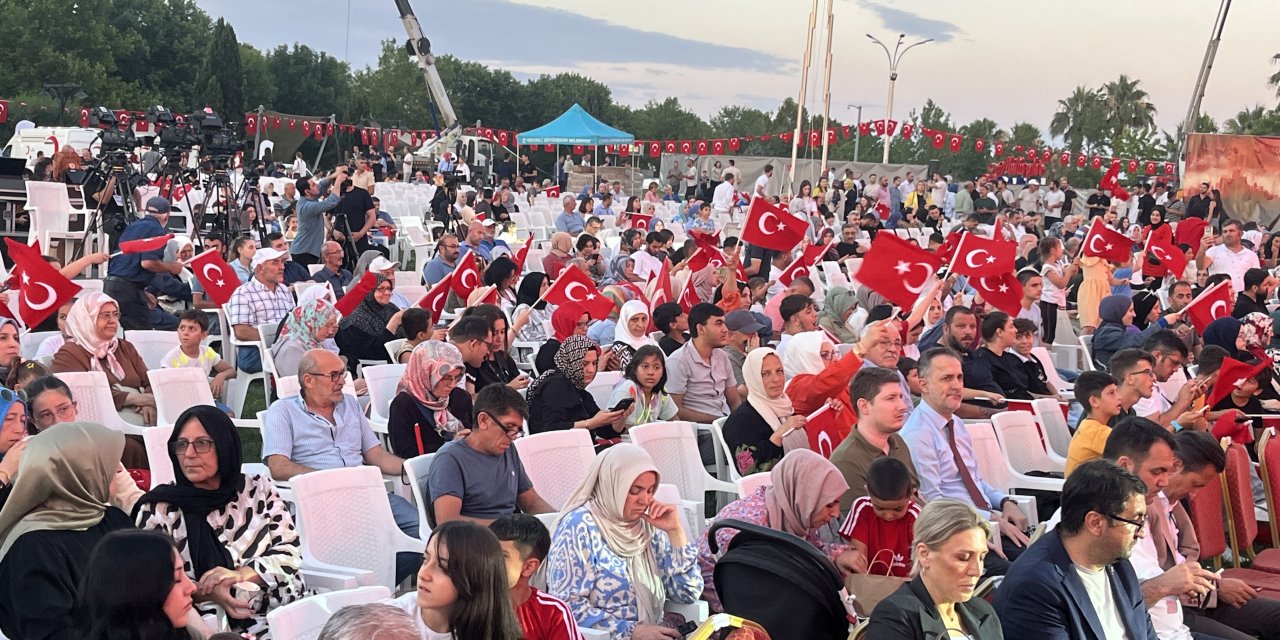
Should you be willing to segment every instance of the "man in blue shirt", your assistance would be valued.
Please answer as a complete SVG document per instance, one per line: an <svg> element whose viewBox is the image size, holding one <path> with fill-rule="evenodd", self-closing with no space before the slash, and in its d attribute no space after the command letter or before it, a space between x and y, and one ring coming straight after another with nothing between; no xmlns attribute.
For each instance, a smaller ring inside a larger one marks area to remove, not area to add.
<svg viewBox="0 0 1280 640"><path fill-rule="evenodd" d="M570 233L575 235L583 231L585 224L582 215L577 212L575 207L576 203L573 195L567 195L562 198L563 208L562 213L556 217L554 224L557 231Z"/></svg>
<svg viewBox="0 0 1280 640"><path fill-rule="evenodd" d="M180 274L184 266L181 262L163 263L164 246L154 250L136 253L122 253L111 258L108 263L107 276L103 284L103 291L118 303L121 314L120 322L125 330L173 330L177 328L177 318L164 313L150 314L151 303L145 290L156 273ZM170 202L159 196L148 199L144 216L130 224L119 236L119 243L158 237L169 233L166 228L170 213Z"/></svg>
<svg viewBox="0 0 1280 640"><path fill-rule="evenodd" d="M304 266L320 263L322 246L325 240L325 213L334 209L340 204L341 200L337 194L341 191L341 185L347 178L345 167L341 167L332 177L332 190L324 200L319 199L323 189L314 178L300 178L296 184L296 188L301 197L296 206L298 221L297 233L290 247L293 261Z"/></svg>
<svg viewBox="0 0 1280 640"><path fill-rule="evenodd" d="M605 192L602 196L599 204L593 209L593 215L603 218L604 216L613 215L613 212L611 208L613 195L611 193Z"/></svg>
<svg viewBox="0 0 1280 640"><path fill-rule="evenodd" d="M457 236L453 234L444 234L438 242L435 255L429 263L425 266L423 274L425 283L429 286L436 284L446 277L456 266L461 244Z"/></svg>

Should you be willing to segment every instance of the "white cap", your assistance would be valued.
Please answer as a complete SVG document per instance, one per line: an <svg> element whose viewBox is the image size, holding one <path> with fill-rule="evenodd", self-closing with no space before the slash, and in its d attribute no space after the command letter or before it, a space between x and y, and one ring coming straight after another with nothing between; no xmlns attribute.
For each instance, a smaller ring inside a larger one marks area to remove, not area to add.
<svg viewBox="0 0 1280 640"><path fill-rule="evenodd" d="M382 272L391 269L396 269L400 267L400 262L393 262L380 255L373 259L368 266L368 270L372 272Z"/></svg>
<svg viewBox="0 0 1280 640"><path fill-rule="evenodd" d="M496 226L497 222L487 217L481 218L478 215L476 220L486 227L491 226Z"/></svg>
<svg viewBox="0 0 1280 640"><path fill-rule="evenodd" d="M251 262L251 269L255 271L257 267L265 262L284 257L287 253L286 251L278 250L268 247L258 248Z"/></svg>
<svg viewBox="0 0 1280 640"><path fill-rule="evenodd" d="M1035 179L1033 179L1028 182L1028 186L1039 186L1039 182Z"/></svg>

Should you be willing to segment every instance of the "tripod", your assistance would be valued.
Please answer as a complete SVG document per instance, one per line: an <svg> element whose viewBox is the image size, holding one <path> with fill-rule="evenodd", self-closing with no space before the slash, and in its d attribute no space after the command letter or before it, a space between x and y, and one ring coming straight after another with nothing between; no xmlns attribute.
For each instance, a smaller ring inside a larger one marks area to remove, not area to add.
<svg viewBox="0 0 1280 640"><path fill-rule="evenodd" d="M133 201L130 186L132 182L127 157L120 158L108 156L93 171L104 186L105 197L97 198L97 205L85 220L85 228L79 246L73 251L71 261L76 260L83 256L91 240L98 247L108 246L107 241L111 234L104 238L103 217L108 202L115 201L119 202L124 212L124 220L118 221L126 224L137 217L137 211ZM104 174L102 169L105 164L108 170ZM118 230L114 235L119 236Z"/></svg>

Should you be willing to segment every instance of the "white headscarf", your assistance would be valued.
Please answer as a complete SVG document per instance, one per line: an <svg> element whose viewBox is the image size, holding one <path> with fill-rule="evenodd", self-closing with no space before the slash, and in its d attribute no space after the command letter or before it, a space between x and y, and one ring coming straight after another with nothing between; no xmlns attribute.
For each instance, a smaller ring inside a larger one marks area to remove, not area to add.
<svg viewBox="0 0 1280 640"><path fill-rule="evenodd" d="M336 295L330 283L325 283L321 286L314 286L304 289L298 296L297 306L301 306L309 301L322 299L332 304L336 304Z"/></svg>
<svg viewBox="0 0 1280 640"><path fill-rule="evenodd" d="M609 549L625 560L636 597L640 624L656 624L662 620L665 591L651 547L653 527L642 519L632 522L623 521L623 511L631 486L640 475L651 471L660 479L657 469L648 453L638 445L623 443L610 447L596 456L583 482L563 506L561 516L552 530L556 529L566 513L585 505L592 515Z"/></svg>
<svg viewBox="0 0 1280 640"><path fill-rule="evenodd" d="M748 390L747 401L775 432L782 427L782 419L794 415L795 411L791 401L784 391L776 398L769 397L765 389L762 377L762 370L766 357L771 355L776 357L777 353L772 348L760 347L750 351L747 355L742 368L744 381ZM794 343L789 343L788 348L792 348Z"/></svg>
<svg viewBox="0 0 1280 640"><path fill-rule="evenodd" d="M793 335L787 344L783 362L788 381L798 375L809 374L818 374L826 368L827 364L821 357L821 350L824 343L832 343L826 333L820 330L816 330Z"/></svg>
<svg viewBox="0 0 1280 640"><path fill-rule="evenodd" d="M639 300L631 300L624 303L619 313L618 319L615 325L615 342L620 342L628 345L637 350L641 347L647 345L657 346L656 342L646 333L636 336L630 333L629 322L634 316L641 314L649 315L649 310L645 303Z"/></svg>
<svg viewBox="0 0 1280 640"><path fill-rule="evenodd" d="M125 373L115 355L120 340L114 336L106 340L100 338L95 324L102 306L108 303L119 306L113 298L101 292L86 292L81 295L73 305L66 320L66 329L70 342L77 344L86 350L90 355L90 371L102 371L101 359L105 359L112 375L118 380L125 378Z"/></svg>

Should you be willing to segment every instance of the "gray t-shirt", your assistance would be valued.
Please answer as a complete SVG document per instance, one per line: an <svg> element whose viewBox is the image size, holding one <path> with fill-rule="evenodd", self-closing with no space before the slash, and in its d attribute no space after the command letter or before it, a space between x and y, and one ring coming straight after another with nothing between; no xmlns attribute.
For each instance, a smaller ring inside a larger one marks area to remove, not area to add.
<svg viewBox="0 0 1280 640"><path fill-rule="evenodd" d="M502 456L494 456L478 451L463 441L450 441L440 448L432 460L428 481L431 502L442 496L455 496L462 500L461 515L469 518L494 519L514 513L517 508L516 499L518 495L532 488L532 483L525 471L514 446L510 447Z"/></svg>

